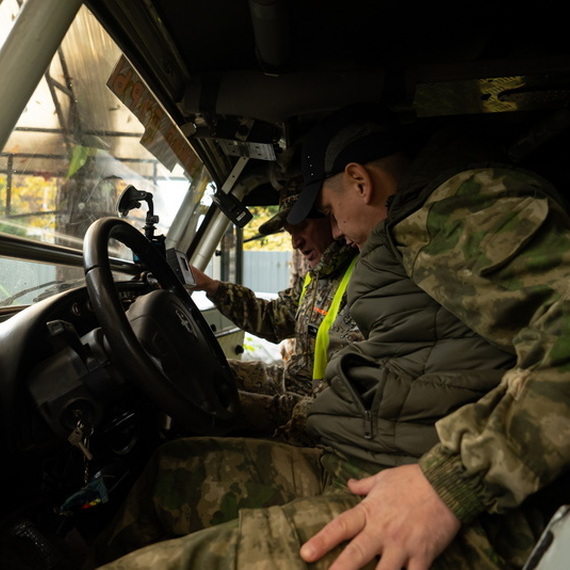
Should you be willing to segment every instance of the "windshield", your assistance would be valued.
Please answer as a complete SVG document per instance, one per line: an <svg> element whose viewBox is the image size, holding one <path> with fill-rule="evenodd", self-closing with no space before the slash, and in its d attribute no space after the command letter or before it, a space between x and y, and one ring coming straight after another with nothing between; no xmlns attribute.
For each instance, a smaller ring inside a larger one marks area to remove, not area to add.
<svg viewBox="0 0 570 570"><path fill-rule="evenodd" d="M210 184L209 178L188 143L114 42L84 6L79 11L72 25L8 139L0 156L0 305L21 304L34 301L47 290L56 292L60 283L71 283L82 278L82 269L68 264L47 263L40 252L35 259L19 254L19 246L30 241L81 251L83 237L90 224L100 217L117 215L117 200L128 184L151 194L155 215L159 217L155 233L166 235L183 202L187 211L186 224L192 217L197 220L205 207L200 203ZM0 5L0 42L5 39L16 22L20 2L5 0ZM148 206L144 204L128 213L128 220L141 230L145 222ZM131 253L119 244L113 244L109 254L117 258L131 259Z"/></svg>

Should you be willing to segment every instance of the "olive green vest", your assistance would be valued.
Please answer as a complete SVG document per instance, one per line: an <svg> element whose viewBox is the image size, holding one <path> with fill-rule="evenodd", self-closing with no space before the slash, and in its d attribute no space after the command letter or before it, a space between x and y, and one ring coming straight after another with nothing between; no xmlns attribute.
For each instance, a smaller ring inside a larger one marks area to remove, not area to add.
<svg viewBox="0 0 570 570"><path fill-rule="evenodd" d="M326 445L369 464L388 466L414 462L438 441L434 422L466 403L475 401L499 383L504 371L512 367L514 356L495 347L475 333L418 287L406 274L396 253L390 245L384 223L380 223L375 229L365 245L352 275L347 294L350 312L366 339L344 349L331 360L326 375L332 386L319 395L309 410L308 429Z"/></svg>

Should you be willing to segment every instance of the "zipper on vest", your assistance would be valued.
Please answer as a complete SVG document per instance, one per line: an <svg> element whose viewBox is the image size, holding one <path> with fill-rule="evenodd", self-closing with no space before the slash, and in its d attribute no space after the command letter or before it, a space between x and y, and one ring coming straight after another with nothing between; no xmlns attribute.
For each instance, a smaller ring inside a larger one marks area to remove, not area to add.
<svg viewBox="0 0 570 570"><path fill-rule="evenodd" d="M372 415L370 410L364 409L364 438L368 440L371 440L373 436L372 429Z"/></svg>
<svg viewBox="0 0 570 570"><path fill-rule="evenodd" d="M350 358L354 358L354 355L345 355L341 357L339 375L345 389L352 395L351 399L354 405L362 415L363 423L363 437L367 440L372 440L374 431L373 428L373 410L367 408L362 400L360 395L349 380L348 380L344 366L344 360ZM378 400L378 396L377 394L373 400ZM342 399L346 399L347 398L339 394ZM352 416L356 418L358 416Z"/></svg>

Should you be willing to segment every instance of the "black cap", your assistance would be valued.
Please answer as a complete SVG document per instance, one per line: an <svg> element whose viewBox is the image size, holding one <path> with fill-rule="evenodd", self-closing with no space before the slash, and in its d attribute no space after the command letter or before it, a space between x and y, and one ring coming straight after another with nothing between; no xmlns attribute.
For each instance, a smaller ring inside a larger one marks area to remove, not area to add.
<svg viewBox="0 0 570 570"><path fill-rule="evenodd" d="M384 106L376 103L356 103L343 108L326 117L308 133L303 144L302 155L302 169L304 188L288 215L287 220L290 224L297 224L304 220L312 210L316 199L322 187L324 180L343 171L346 165L352 162L363 164L395 153L405 149L396 116Z"/></svg>

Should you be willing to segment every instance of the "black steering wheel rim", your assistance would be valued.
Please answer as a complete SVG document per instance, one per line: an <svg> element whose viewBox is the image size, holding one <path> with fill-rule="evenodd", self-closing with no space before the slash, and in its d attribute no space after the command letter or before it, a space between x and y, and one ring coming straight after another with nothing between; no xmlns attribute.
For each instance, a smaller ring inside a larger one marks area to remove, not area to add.
<svg viewBox="0 0 570 570"><path fill-rule="evenodd" d="M89 228L85 236L83 249L86 284L91 303L111 350L111 361L136 382L145 394L178 423L193 432L211 435L227 433L233 426L239 409L239 400L232 373L224 354L210 328L183 285L168 264L164 257L146 237L130 224L118 218L104 218L94 222ZM110 239L116 239L131 249L154 276L163 289L172 293L184 304L200 334L202 345L200 350L208 350L211 356L211 373L208 378L200 379L189 377L188 390L175 385L155 363L143 347L131 327L117 293L109 262L108 243ZM212 382L212 377L216 381L217 391L215 401L209 401L206 406L193 400L192 384L196 382Z"/></svg>

